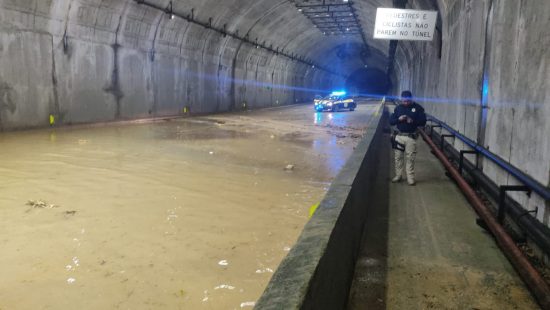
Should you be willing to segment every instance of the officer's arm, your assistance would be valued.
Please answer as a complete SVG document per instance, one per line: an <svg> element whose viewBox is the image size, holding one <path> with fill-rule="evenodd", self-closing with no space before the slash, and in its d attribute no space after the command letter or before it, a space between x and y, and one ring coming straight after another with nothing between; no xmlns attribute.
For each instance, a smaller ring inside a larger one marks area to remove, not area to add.
<svg viewBox="0 0 550 310"><path fill-rule="evenodd" d="M425 112L423 108L421 108L419 115L418 114L416 121L415 119L415 124L420 127L422 127L426 125L426 116Z"/></svg>
<svg viewBox="0 0 550 310"><path fill-rule="evenodd" d="M398 117L399 119L398 111L398 107L396 107L394 111L391 115L389 120L390 124L390 125L394 126L398 124Z"/></svg>

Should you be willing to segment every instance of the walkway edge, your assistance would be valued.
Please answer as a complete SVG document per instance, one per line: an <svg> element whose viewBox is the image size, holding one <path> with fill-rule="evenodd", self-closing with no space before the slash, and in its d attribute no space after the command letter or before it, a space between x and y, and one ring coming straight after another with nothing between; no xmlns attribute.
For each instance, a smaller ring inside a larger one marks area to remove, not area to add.
<svg viewBox="0 0 550 310"><path fill-rule="evenodd" d="M355 263L359 252L368 199L374 189L372 185L377 172L377 163L379 159L379 144L387 142L383 140L382 130L387 122L387 114L382 103L378 111L373 114L365 135L333 182L312 219L307 223L296 244L281 263L255 307L257 309L344 309L347 303L355 269Z"/></svg>
<svg viewBox="0 0 550 310"><path fill-rule="evenodd" d="M456 182L477 213L486 224L496 240L498 245L517 271L543 309L550 309L550 288L540 274L531 264L504 229L492 215L491 211L487 208L479 197L466 181L462 177L458 171L448 160L442 152L438 149L425 132L420 131L425 141L430 147L437 158L441 161L445 168Z"/></svg>

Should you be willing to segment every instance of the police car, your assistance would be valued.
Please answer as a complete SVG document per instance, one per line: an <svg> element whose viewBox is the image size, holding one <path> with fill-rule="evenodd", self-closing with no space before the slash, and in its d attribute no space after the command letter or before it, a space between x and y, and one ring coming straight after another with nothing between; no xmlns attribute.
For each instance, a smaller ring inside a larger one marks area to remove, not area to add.
<svg viewBox="0 0 550 310"><path fill-rule="evenodd" d="M326 111L331 111L333 112L344 109L348 109L353 112L357 106L353 99L346 96L346 92L340 91L338 92L334 92L324 98L314 99L314 107L315 111L319 112Z"/></svg>

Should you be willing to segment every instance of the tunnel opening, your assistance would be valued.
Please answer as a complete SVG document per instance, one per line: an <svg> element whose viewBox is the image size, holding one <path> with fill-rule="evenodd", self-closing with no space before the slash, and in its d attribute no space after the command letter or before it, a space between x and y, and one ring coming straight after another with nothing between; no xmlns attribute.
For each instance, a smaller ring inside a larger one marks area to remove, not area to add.
<svg viewBox="0 0 550 310"><path fill-rule="evenodd" d="M355 94L367 96L382 96L387 94L391 88L391 80L385 72L378 68L362 68L353 72L346 81L346 87L349 92Z"/></svg>

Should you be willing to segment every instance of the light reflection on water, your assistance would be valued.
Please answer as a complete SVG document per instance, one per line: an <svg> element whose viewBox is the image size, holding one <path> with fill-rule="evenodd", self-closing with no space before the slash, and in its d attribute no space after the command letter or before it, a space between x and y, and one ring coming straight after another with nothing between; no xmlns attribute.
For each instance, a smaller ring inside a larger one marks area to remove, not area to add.
<svg viewBox="0 0 550 310"><path fill-rule="evenodd" d="M306 221L309 207L321 199L329 182L351 152L352 145L340 145L334 136L322 134L311 135L309 146L279 139L284 128L250 128L180 120L157 124L50 131L19 132L0 135L0 246L3 254L0 258L0 308L156 308L184 309L207 308L217 309L251 307L262 291L280 261L290 249ZM34 208L26 205L28 200L40 200L59 206L55 208ZM290 162L298 168L290 172L283 169Z"/></svg>

